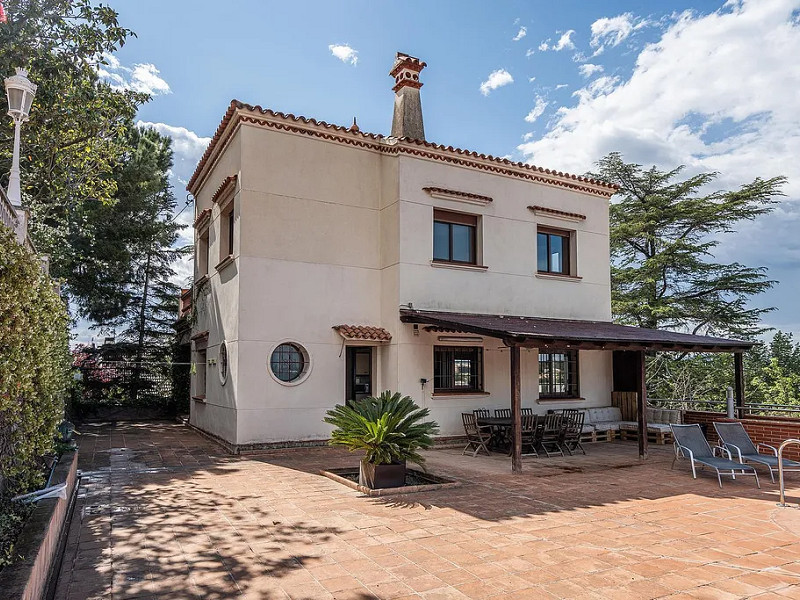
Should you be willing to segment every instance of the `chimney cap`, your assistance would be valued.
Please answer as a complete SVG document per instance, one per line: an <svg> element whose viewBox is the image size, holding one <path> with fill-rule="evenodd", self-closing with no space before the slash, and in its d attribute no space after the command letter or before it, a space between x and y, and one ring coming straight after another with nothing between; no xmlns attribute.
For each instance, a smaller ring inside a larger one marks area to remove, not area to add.
<svg viewBox="0 0 800 600"><path fill-rule="evenodd" d="M396 77L400 70L407 69L414 71L418 73L428 65L419 59L402 52L397 52L395 61L390 72L390 76Z"/></svg>

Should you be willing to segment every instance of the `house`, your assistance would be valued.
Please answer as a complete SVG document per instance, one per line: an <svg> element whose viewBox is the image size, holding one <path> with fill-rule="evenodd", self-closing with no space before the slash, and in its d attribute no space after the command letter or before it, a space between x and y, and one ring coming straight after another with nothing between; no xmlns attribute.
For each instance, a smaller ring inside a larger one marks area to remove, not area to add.
<svg viewBox="0 0 800 600"><path fill-rule="evenodd" d="M236 449L285 444L312 444L327 439L330 429L322 417L336 404L392 389L412 396L440 424L442 437L463 435L460 413L482 407L529 406L539 413L563 407L610 406L613 391L640 391L643 350L685 349L740 352L747 343L611 325L608 209L615 187L603 182L426 141L420 93L423 61L399 52L390 73L394 80L394 115L390 137L363 132L355 125L344 127L232 101L189 183L196 200L193 362L197 365L192 384L191 423Z"/></svg>

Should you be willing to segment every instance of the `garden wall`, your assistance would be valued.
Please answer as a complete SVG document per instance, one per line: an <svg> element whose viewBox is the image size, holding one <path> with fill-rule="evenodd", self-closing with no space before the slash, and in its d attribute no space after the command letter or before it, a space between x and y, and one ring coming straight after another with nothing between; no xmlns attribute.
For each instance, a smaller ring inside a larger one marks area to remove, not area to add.
<svg viewBox="0 0 800 600"><path fill-rule="evenodd" d="M790 438L800 439L800 419L792 417L764 416L748 416L740 420L754 443L764 443L778 448L783 441ZM724 422L736 421L739 419L729 419L726 414L722 413L694 411L685 411L684 416L684 422L688 424L694 423L707 425L707 438L712 445L717 443L718 439L713 425L713 421ZM800 445L790 445L784 451L784 457L789 459L800 460Z"/></svg>
<svg viewBox="0 0 800 600"><path fill-rule="evenodd" d="M22 558L0 572L0 590L3 599L38 600L44 598L48 583L55 566L53 561L59 556L61 537L67 533L64 527L75 491L77 480L77 452L63 454L54 471L51 486L67 482L67 498L48 498L38 502L15 545L15 550Z"/></svg>

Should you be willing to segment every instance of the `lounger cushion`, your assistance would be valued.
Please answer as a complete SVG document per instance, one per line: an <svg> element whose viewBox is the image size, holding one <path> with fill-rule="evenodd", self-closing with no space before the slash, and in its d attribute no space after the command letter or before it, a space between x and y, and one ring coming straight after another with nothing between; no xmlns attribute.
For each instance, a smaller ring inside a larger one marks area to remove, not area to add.
<svg viewBox="0 0 800 600"><path fill-rule="evenodd" d="M704 456L702 457L695 457L695 462L704 464L720 470L729 470L733 469L750 471L755 469L752 466L736 462L726 458L710 457Z"/></svg>
<svg viewBox="0 0 800 600"><path fill-rule="evenodd" d="M757 455L747 454L742 455L743 460L748 460L770 466L770 467L778 468L778 458L774 456L759 454ZM784 468L800 468L800 462L795 461L788 459L783 459L783 464Z"/></svg>

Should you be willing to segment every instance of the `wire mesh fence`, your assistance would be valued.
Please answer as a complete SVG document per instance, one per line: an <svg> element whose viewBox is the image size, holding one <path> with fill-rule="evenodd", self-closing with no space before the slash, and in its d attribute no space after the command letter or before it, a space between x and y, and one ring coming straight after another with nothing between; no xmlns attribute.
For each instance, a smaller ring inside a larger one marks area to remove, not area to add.
<svg viewBox="0 0 800 600"><path fill-rule="evenodd" d="M140 417L142 409L146 409L155 416L179 414L188 410L191 363L185 362L151 362L104 361L75 367L75 392L72 399L72 407L76 417L102 416L109 413L109 409L137 409Z"/></svg>

